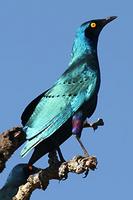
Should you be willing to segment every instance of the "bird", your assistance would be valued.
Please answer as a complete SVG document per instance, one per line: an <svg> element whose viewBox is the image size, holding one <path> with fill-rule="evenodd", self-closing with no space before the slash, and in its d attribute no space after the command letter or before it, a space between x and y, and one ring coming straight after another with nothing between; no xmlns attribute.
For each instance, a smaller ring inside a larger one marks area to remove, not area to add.
<svg viewBox="0 0 133 200"><path fill-rule="evenodd" d="M26 183L29 176L29 175L34 174L38 172L38 169L33 166L32 168L32 172L31 169L30 171L27 164L25 164L21 163L21 164L16 165L12 170L8 176L8 177L4 186L0 190L0 199L3 200L1 199L7 200L11 200L17 192L19 187L20 185L21 187L21 185Z"/></svg>
<svg viewBox="0 0 133 200"><path fill-rule="evenodd" d="M98 38L101 31L105 25L117 18L116 16L112 16L102 19L96 19L88 21L82 24L77 30L73 45L69 63L68 68L55 83L52 87L47 90L34 99L25 109L22 114L21 119L24 131L26 135L26 143L24 147L21 152L21 156L23 157L33 149L35 149L29 161L29 166L31 166L43 156L49 152L57 150L60 158L63 162L64 159L60 149L60 145L66 141L70 136L74 135L83 150L85 156L89 156L89 154L81 140L81 134L83 129L87 123L87 119L91 117L95 110L97 105L98 94L100 86L101 80L100 70L98 58L97 51Z"/></svg>

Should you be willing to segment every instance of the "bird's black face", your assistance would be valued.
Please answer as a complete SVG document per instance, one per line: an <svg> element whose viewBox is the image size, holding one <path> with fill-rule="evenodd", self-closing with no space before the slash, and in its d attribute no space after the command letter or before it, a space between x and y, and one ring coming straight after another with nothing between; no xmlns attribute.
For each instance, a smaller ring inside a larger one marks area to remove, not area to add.
<svg viewBox="0 0 133 200"><path fill-rule="evenodd" d="M113 20L117 18L116 16L111 16L113 17L108 17L104 19L90 20L92 21L87 22L84 24L82 25L87 25L87 27L84 32L86 37L93 40L97 40L100 33L104 26Z"/></svg>

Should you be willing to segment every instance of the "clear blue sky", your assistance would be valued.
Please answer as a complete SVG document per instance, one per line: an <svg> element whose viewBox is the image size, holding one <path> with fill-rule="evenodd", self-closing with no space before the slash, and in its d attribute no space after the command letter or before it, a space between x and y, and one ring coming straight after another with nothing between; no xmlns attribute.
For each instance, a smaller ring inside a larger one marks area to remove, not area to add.
<svg viewBox="0 0 133 200"><path fill-rule="evenodd" d="M98 129L93 135L93 131L88 129L83 132L82 138L90 153L97 156L99 162L98 169L94 172L90 172L89 176L84 180L81 175L70 175L68 180L60 183L57 181L52 181L48 188L45 192L37 190L33 193L31 200L42 199L62 199L66 200L73 197L77 200L84 198L96 200L129 199L133 198L132 186L133 184L133 175L132 171L133 165L133 158L132 154L133 150L132 116L133 88L133 64L132 60L133 54L133 3L129 0L124 1L118 0L104 1L106 0L94 1L84 0L80 1L74 0L69 0L65 1L59 0L53 1L33 0L25 1L6 0L0 2L0 89L1 93L0 114L0 132L20 124L20 116L24 108L32 99L52 85L67 67L69 61L72 44L76 29L82 23L94 18L101 18L116 14L119 18L105 27L100 36L99 40L98 51L102 77L102 81L97 109L91 120L93 121L99 117L103 118L105 122L105 126ZM72 158L75 155L82 153L80 148L72 136L62 147L63 152L66 159ZM30 155L23 159L19 155L19 149L12 157L8 163L7 168L1 176L0 183L2 187L6 177L14 165L28 161ZM46 166L47 162L47 155L35 164L40 167Z"/></svg>

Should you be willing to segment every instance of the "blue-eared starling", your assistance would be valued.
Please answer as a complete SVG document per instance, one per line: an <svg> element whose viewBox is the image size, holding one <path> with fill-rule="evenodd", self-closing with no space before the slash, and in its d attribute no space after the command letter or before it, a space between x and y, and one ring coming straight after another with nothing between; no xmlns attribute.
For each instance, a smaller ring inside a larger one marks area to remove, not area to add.
<svg viewBox="0 0 133 200"><path fill-rule="evenodd" d="M27 142L21 153L21 156L25 156L28 152L34 148L34 151L28 165L33 165L37 160L47 153L57 149L61 158L61 153L59 147L62 143L68 139L71 135L75 135L83 150L85 155L89 155L88 154L80 139L81 133L83 129L87 118L89 118L94 112L97 104L97 100L100 84L100 72L98 59L97 50L98 37L100 33L104 26L116 18L115 16L99 19L89 21L82 24L78 29L75 37L70 60L68 68L52 87L40 95L29 104L24 111L21 118L22 120L23 129L26 134Z"/></svg>

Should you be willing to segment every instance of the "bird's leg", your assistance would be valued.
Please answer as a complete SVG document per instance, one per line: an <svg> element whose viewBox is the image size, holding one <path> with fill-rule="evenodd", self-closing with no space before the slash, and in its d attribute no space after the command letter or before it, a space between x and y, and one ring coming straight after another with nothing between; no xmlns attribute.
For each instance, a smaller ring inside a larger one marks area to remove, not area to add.
<svg viewBox="0 0 133 200"><path fill-rule="evenodd" d="M59 157L61 162L66 162L61 151L60 147L58 147L57 150Z"/></svg>
<svg viewBox="0 0 133 200"><path fill-rule="evenodd" d="M73 136L74 134L76 138L82 149L84 153L85 157L88 157L89 155L86 149L80 139L81 133L83 128L84 122L83 113L79 111L80 112L75 113L75 114L72 119L72 130Z"/></svg>
<svg viewBox="0 0 133 200"><path fill-rule="evenodd" d="M76 138L82 149L84 153L85 157L89 157L89 153L88 152L84 146L79 136L77 135L75 135Z"/></svg>
<svg viewBox="0 0 133 200"><path fill-rule="evenodd" d="M61 149L60 149L58 140L53 140L52 138L52 141L55 147L55 151L59 152L58 153L59 158L61 162L66 162L61 151Z"/></svg>
<svg viewBox="0 0 133 200"><path fill-rule="evenodd" d="M85 119L83 126L83 128L88 128L89 127L93 128L94 132L98 127L99 126L103 126L104 124L104 123L103 119L98 119L97 121L93 123L88 123Z"/></svg>

